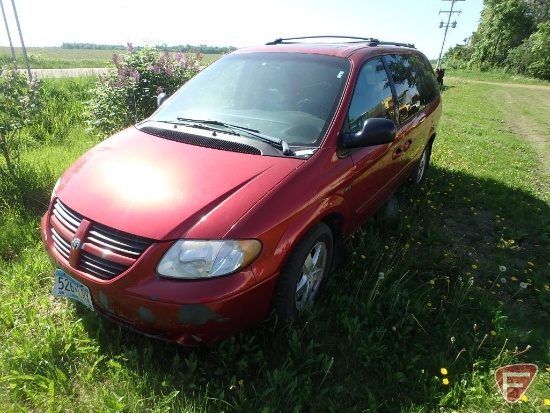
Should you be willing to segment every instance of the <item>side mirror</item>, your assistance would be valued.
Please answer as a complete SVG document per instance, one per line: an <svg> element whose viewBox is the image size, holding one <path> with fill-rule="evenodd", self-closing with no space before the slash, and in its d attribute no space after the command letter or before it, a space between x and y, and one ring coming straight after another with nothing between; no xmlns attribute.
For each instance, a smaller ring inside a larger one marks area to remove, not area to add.
<svg viewBox="0 0 550 413"><path fill-rule="evenodd" d="M365 121L361 130L355 133L346 132L341 137L343 146L347 149L373 146L393 142L396 137L396 126L392 121L384 118L370 118Z"/></svg>
<svg viewBox="0 0 550 413"><path fill-rule="evenodd" d="M167 98L168 97L165 92L161 93L157 96L157 107L160 107Z"/></svg>

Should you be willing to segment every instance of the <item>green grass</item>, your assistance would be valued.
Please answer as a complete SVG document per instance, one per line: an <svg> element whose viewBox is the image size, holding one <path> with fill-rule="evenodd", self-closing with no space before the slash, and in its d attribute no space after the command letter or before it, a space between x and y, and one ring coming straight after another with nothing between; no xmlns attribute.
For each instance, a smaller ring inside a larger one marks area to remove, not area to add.
<svg viewBox="0 0 550 413"><path fill-rule="evenodd" d="M462 79L493 82L516 83L535 85L543 85L550 86L550 82L531 78L511 73L503 70L501 71L487 71L483 72L478 70L456 69L445 69L445 77L458 77Z"/></svg>
<svg viewBox="0 0 550 413"><path fill-rule="evenodd" d="M0 411L252 412L486 412L491 411L538 412L549 411L543 399L550 399L550 340L547 323L550 312L550 183L538 155L537 143L518 133L518 119L548 138L550 129L545 117L512 103L539 96L541 92L468 82L457 79L448 80L444 94L444 113L426 182L422 188L404 187L397 195L400 212L397 219L377 214L348 242L346 267L331 273L325 296L294 326L280 326L272 318L259 327L237 335L209 348L191 349L148 339L122 329L75 303L52 298L53 272L40 241L38 226L57 176L77 157L96 142L82 125L81 112L88 81L64 79L47 84L52 115L45 116L42 126L31 132L37 135L23 158L22 167L27 171L15 188L2 189L1 199L11 199L0 206ZM540 371L524 402L507 405L494 386L494 369L517 361L538 364ZM60 119L56 125L48 122L55 112Z"/></svg>
<svg viewBox="0 0 550 413"><path fill-rule="evenodd" d="M65 49L58 47L47 47L43 48L31 47L26 49L31 69L47 69L70 68L102 68L111 67L113 54L124 55L126 50L107 50L85 49ZM12 59L10 47L0 47L0 66L10 63ZM205 66L221 56L218 54L204 54L201 63ZM25 67L25 64L21 48L15 48L16 56L19 66Z"/></svg>

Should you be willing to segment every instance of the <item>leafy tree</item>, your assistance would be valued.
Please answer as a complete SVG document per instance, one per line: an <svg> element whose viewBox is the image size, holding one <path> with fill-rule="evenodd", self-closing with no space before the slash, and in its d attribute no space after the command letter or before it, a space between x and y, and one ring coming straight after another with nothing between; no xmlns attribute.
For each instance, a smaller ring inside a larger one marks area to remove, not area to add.
<svg viewBox="0 0 550 413"><path fill-rule="evenodd" d="M538 30L529 39L532 43L531 50L534 60L529 66L528 69L533 76L541 79L550 80L550 19L545 22L538 25Z"/></svg>
<svg viewBox="0 0 550 413"><path fill-rule="evenodd" d="M121 57L116 54L112 55L114 67L109 70L107 74L101 77L92 91L92 96L89 102L88 124L93 128L100 137L105 137L137 122L151 115L156 109L156 98L159 93L163 92L169 95L173 93L190 78L200 70L201 54L192 55L176 52L172 57L168 52L160 53L149 48L145 48L137 51L129 43L127 54Z"/></svg>
<svg viewBox="0 0 550 413"><path fill-rule="evenodd" d="M480 23L478 27L472 60L473 64L482 68L487 67L497 67L502 65L506 60L509 50L518 46L533 32L534 26L534 19L528 4L525 0L485 0L485 7L482 14Z"/></svg>
<svg viewBox="0 0 550 413"><path fill-rule="evenodd" d="M16 176L18 163L21 150L25 142L23 140L20 135L20 131L26 126L35 121L39 113L41 105L39 101L39 83L35 75L29 82L24 72L14 65L5 66L0 75L0 150L3 160L0 164L0 179L8 181Z"/></svg>

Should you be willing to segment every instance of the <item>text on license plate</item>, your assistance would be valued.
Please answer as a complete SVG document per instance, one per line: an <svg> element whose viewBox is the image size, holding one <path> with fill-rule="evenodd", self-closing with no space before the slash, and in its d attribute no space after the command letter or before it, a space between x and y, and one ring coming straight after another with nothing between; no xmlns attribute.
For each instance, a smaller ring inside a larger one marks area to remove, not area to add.
<svg viewBox="0 0 550 413"><path fill-rule="evenodd" d="M63 271L59 269L55 269L55 280L53 292L53 295L58 297L60 296L74 299L80 302L92 310L94 310L89 288L71 277Z"/></svg>

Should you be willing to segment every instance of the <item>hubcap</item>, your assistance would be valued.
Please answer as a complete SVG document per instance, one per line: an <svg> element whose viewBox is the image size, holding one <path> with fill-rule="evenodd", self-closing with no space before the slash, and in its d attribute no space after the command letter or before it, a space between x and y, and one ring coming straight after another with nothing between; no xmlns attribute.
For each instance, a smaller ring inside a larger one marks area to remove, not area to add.
<svg viewBox="0 0 550 413"><path fill-rule="evenodd" d="M295 299L296 308L300 311L310 303L315 297L319 289L326 265L327 257L327 248L326 244L322 242L317 242L307 256L305 261L303 264L301 273L297 283Z"/></svg>
<svg viewBox="0 0 550 413"><path fill-rule="evenodd" d="M421 180L424 174L427 162L428 153L428 149L427 148L423 151L418 168L417 181L418 183Z"/></svg>

